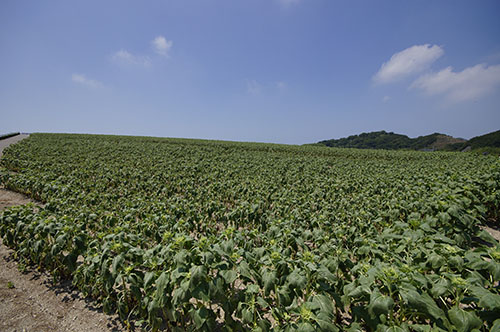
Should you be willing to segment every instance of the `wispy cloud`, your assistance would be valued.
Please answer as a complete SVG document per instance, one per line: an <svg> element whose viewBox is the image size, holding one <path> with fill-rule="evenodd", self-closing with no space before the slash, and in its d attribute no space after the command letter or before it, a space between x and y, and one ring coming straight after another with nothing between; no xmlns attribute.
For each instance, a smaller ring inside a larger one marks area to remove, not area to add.
<svg viewBox="0 0 500 332"><path fill-rule="evenodd" d="M156 53L164 56L168 56L168 54L173 45L173 41L167 40L165 37L161 36L157 36L151 43L153 48Z"/></svg>
<svg viewBox="0 0 500 332"><path fill-rule="evenodd" d="M378 83L388 83L396 81L413 74L421 72L426 69L435 61L445 53L440 46L434 45L426 44L424 45L415 45L393 55L390 60L382 64L382 65L378 72L373 76L373 80Z"/></svg>
<svg viewBox="0 0 500 332"><path fill-rule="evenodd" d="M100 88L104 87L104 84L96 80L93 80L88 78L84 75L83 74L79 74L73 73L75 74L72 74L71 80L75 83L83 85L92 88Z"/></svg>
<svg viewBox="0 0 500 332"><path fill-rule="evenodd" d="M391 97L386 95L386 97L385 95L382 100L384 103L388 103L386 102L390 101Z"/></svg>
<svg viewBox="0 0 500 332"><path fill-rule="evenodd" d="M410 87L423 90L427 95L444 95L450 102L458 102L476 99L492 92L500 85L500 65L488 66L484 64L479 64L474 66L466 68L460 72L454 72L452 67L448 67L438 72L426 74L418 78Z"/></svg>
<svg viewBox="0 0 500 332"><path fill-rule="evenodd" d="M262 85L255 80L247 80L246 84L247 86L247 93L254 95L258 95L259 94L262 92Z"/></svg>
<svg viewBox="0 0 500 332"><path fill-rule="evenodd" d="M149 57L147 56L142 56L134 55L127 51L122 49L112 55L112 60L118 63L125 64L139 65L142 66L147 67L151 65L151 61Z"/></svg>

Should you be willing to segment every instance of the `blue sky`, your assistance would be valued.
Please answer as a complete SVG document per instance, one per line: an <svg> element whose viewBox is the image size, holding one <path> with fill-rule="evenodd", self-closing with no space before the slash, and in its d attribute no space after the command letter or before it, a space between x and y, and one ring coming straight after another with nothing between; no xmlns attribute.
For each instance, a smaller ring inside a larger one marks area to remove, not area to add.
<svg viewBox="0 0 500 332"><path fill-rule="evenodd" d="M13 131L38 132L69 132L181 137L300 144L377 130L393 131L414 137L439 132L466 138L500 129L500 1L399 1L272 0L50 1L2 0L0 7L0 133Z"/></svg>

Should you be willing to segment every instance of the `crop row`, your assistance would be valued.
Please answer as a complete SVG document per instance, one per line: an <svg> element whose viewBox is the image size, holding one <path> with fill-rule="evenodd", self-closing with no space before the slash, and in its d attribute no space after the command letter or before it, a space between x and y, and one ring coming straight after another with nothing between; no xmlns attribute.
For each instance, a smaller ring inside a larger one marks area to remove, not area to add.
<svg viewBox="0 0 500 332"><path fill-rule="evenodd" d="M450 153L366 151L244 143L108 136L35 134L6 150L2 161L1 182L8 188L25 193L45 203L43 207L29 206L9 208L0 215L0 234L5 244L15 249L19 260L45 268L57 279L70 278L81 291L101 302L106 311L116 310L124 321L152 329L186 330L269 331L479 331L500 330L500 247L497 241L479 227L486 221L497 219L500 203L500 163L495 157Z"/></svg>

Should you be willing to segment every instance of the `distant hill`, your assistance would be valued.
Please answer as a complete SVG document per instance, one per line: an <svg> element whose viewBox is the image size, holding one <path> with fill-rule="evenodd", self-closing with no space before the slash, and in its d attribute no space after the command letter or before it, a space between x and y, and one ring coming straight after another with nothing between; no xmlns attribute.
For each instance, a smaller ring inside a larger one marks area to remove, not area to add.
<svg viewBox="0 0 500 332"><path fill-rule="evenodd" d="M319 144L331 147L356 148L363 149L379 149L396 150L400 149L421 150L441 150L450 145L455 144L462 144L466 142L465 140L438 133L422 136L415 138L411 138L405 135L393 133L394 132L378 131L376 132L364 133L357 135L353 135L346 138L325 140L317 143Z"/></svg>
<svg viewBox="0 0 500 332"><path fill-rule="evenodd" d="M465 142L453 144L446 147L446 150L462 150L469 147L473 150L477 150L494 151L500 150L500 130L493 132L483 135L474 137L469 140Z"/></svg>

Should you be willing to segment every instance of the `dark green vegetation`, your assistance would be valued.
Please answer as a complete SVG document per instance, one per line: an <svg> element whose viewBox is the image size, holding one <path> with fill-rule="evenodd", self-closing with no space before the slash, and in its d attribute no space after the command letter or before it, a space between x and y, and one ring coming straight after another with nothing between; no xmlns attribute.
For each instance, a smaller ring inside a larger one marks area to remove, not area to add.
<svg viewBox="0 0 500 332"><path fill-rule="evenodd" d="M397 134L390 132L381 131L377 132L363 133L359 135L353 135L346 138L326 140L318 142L317 144L332 147L368 149L374 149L397 150L403 149L410 150L435 150L460 151L470 146L472 150L477 150L487 148L485 151L495 152L500 151L500 131L493 132L485 135L474 137L468 141L437 133L425 136L420 136L416 138L410 138L405 135Z"/></svg>
<svg viewBox="0 0 500 332"><path fill-rule="evenodd" d="M21 133L17 132L12 132L14 133L1 134L0 136L0 140L9 138L15 136L19 135Z"/></svg>
<svg viewBox="0 0 500 332"><path fill-rule="evenodd" d="M464 149L465 147L470 146L472 150L480 150L489 151L495 153L500 153L500 130L495 132L484 135L475 137L466 142L453 144L447 148L448 150L459 151Z"/></svg>
<svg viewBox="0 0 500 332"><path fill-rule="evenodd" d="M46 203L44 207L27 206L10 208L0 215L0 233L5 244L15 249L17 258L24 263L36 264L52 272L55 279L70 278L76 287L102 303L105 310L117 310L124 321L172 330L205 331L221 330L234 331L500 331L500 244L479 227L487 218L498 218L500 202L500 162L495 157L461 153L335 149L315 146L302 147L261 144L113 136L35 134L6 150L2 161L1 182L8 188L25 193Z"/></svg>
<svg viewBox="0 0 500 332"><path fill-rule="evenodd" d="M363 133L359 135L353 135L346 138L326 140L318 143L329 147L354 148L363 149L380 149L393 150L406 149L411 150L434 149L440 149L446 145L452 143L463 143L464 140L452 138L452 137L437 133L425 136L420 136L416 138L410 138L406 135L396 134L392 132L379 131L377 132Z"/></svg>

